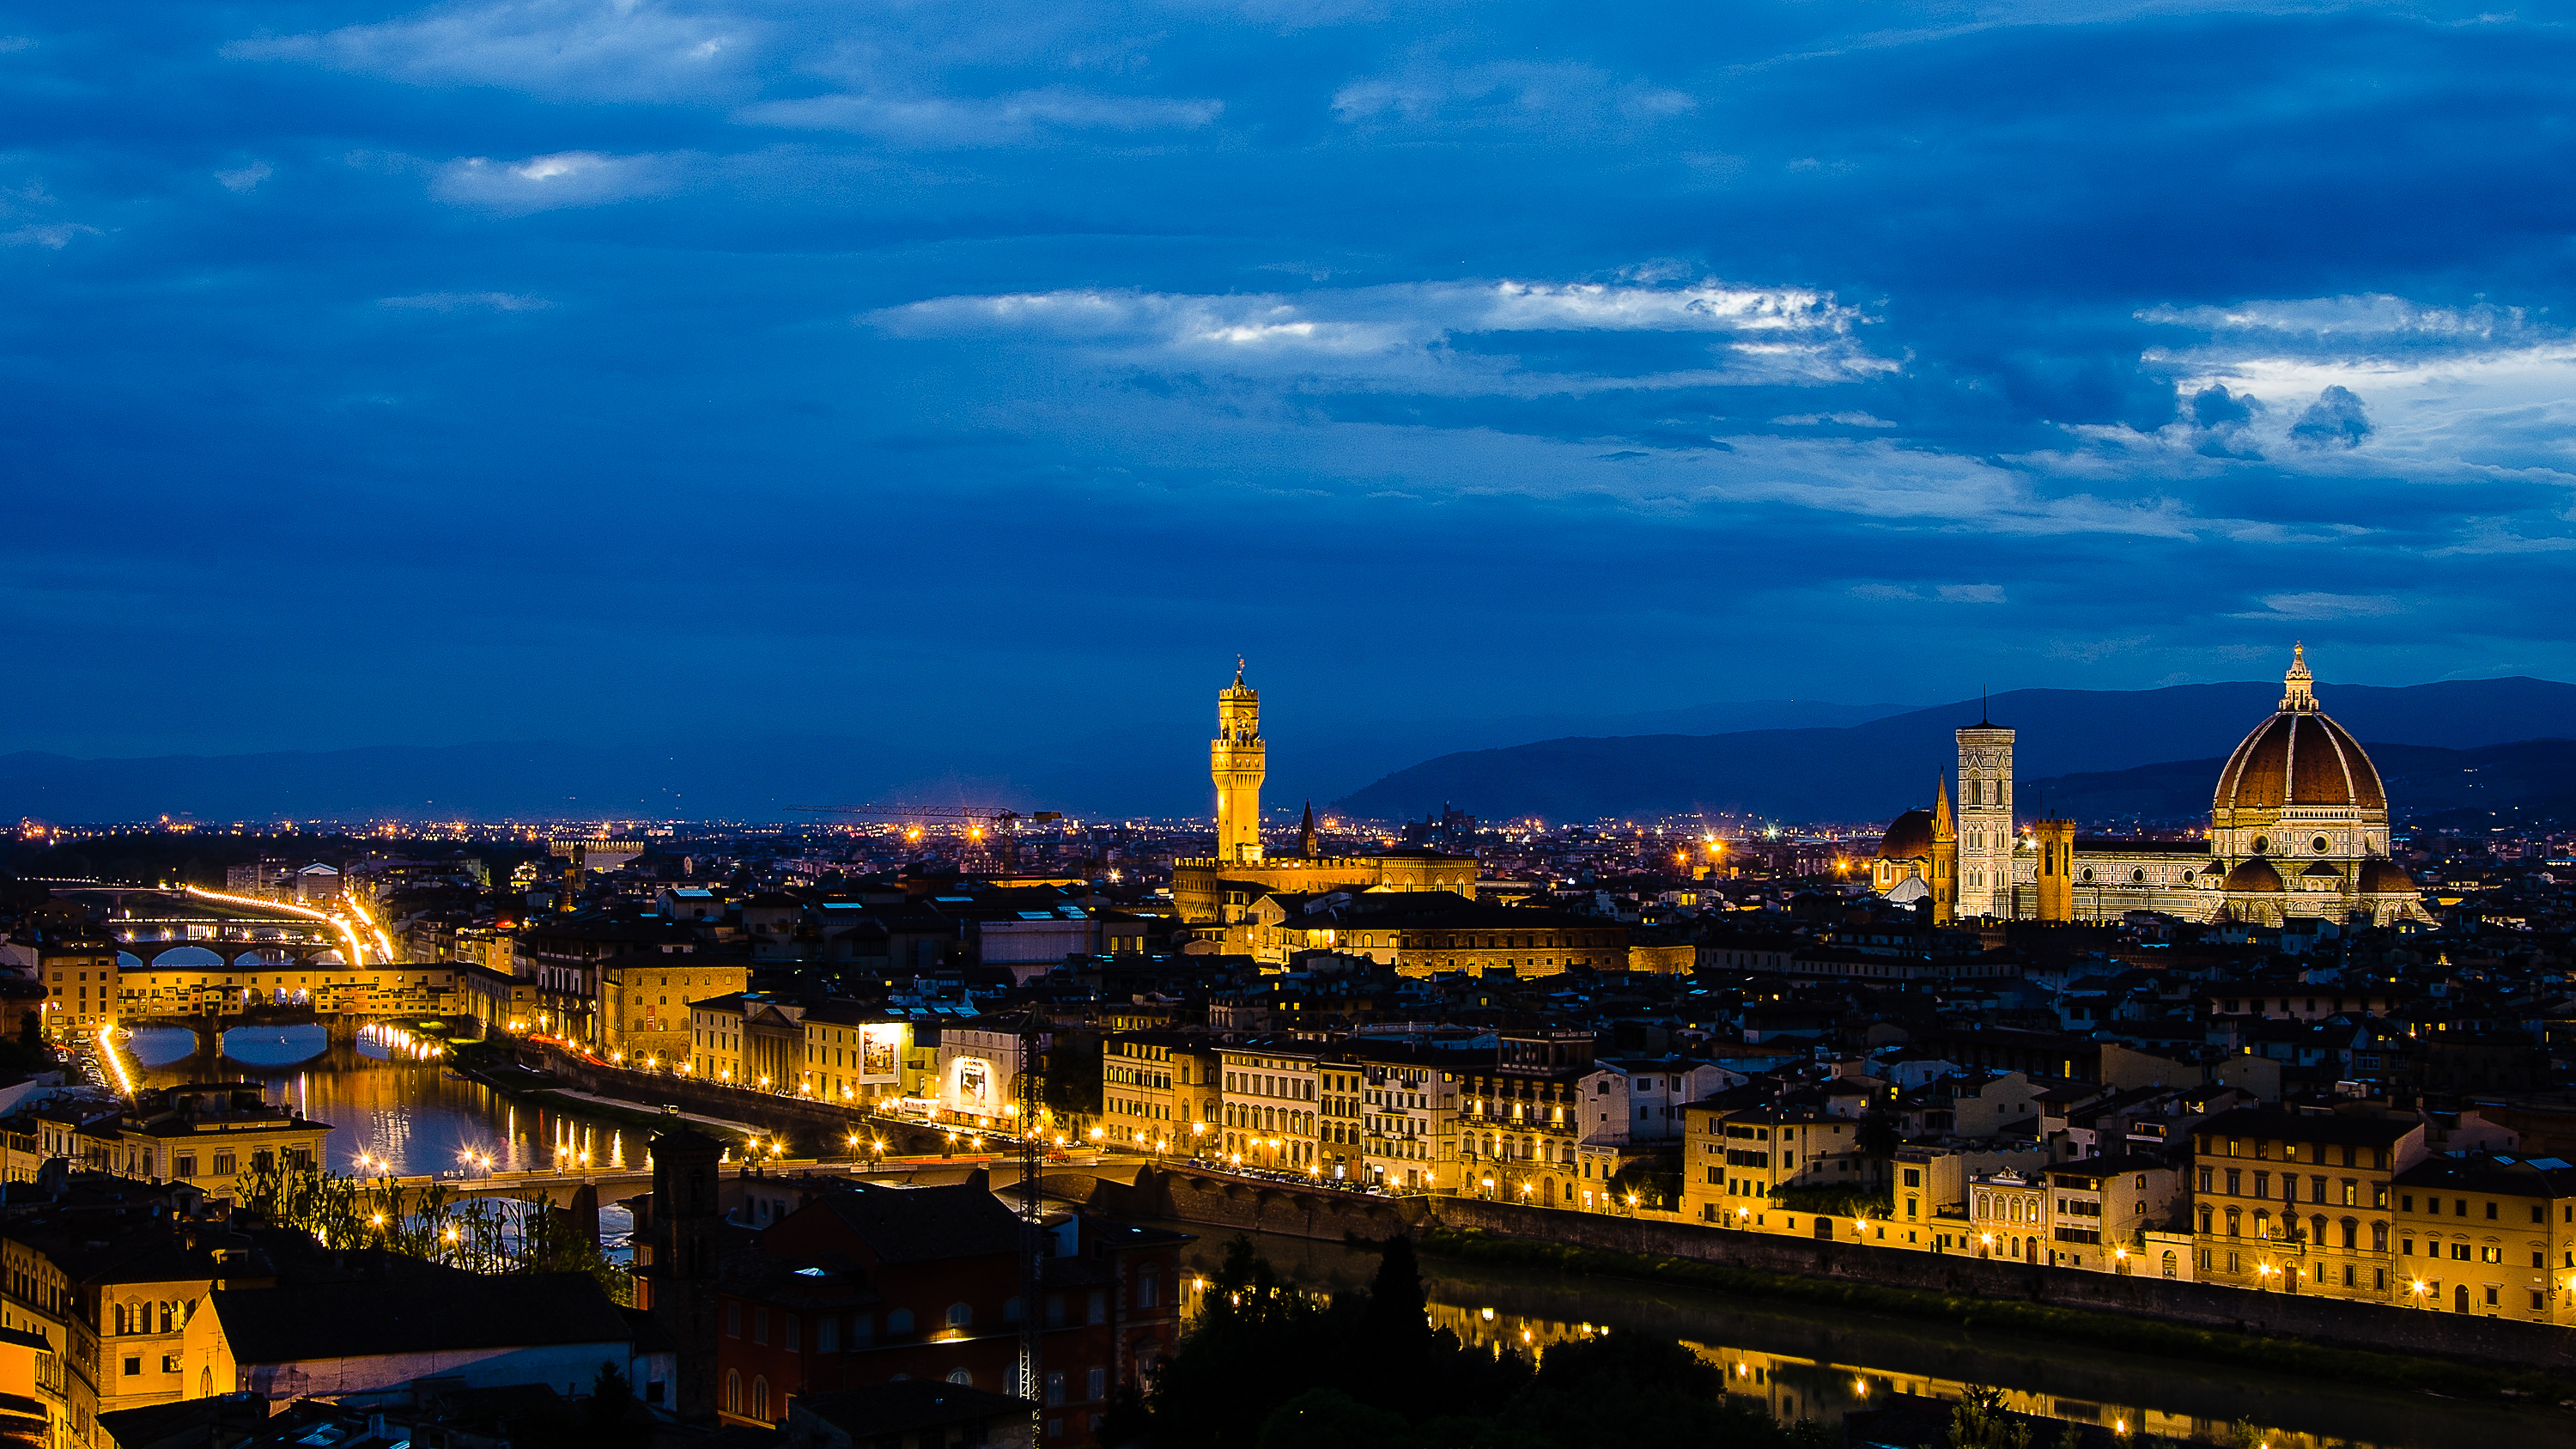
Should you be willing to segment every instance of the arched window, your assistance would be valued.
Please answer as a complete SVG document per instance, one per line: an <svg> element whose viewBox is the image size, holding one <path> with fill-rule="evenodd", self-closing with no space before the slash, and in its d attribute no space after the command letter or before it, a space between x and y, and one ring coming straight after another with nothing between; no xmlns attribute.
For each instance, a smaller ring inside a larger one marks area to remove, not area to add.
<svg viewBox="0 0 2576 1449"><path fill-rule="evenodd" d="M755 1377L752 1386L752 1400L751 1417L767 1423L770 1419L770 1391L765 1377Z"/></svg>
<svg viewBox="0 0 2576 1449"><path fill-rule="evenodd" d="M1158 1306L1159 1281L1158 1274L1150 1268L1141 1272L1137 1279L1137 1306L1141 1309L1151 1309Z"/></svg>
<svg viewBox="0 0 2576 1449"><path fill-rule="evenodd" d="M2348 1250L2358 1249L2359 1244L2359 1225L2357 1220L2347 1218L2341 1221L2342 1247Z"/></svg>
<svg viewBox="0 0 2576 1449"><path fill-rule="evenodd" d="M963 1367L951 1371L947 1376L947 1381L952 1384L963 1386L972 1386L972 1373Z"/></svg>
<svg viewBox="0 0 2576 1449"><path fill-rule="evenodd" d="M2312 1241L2321 1248L2328 1244L2328 1220L2322 1215L2316 1215L2311 1218ZM2348 1238L2352 1235L2348 1226L2346 1234Z"/></svg>
<svg viewBox="0 0 2576 1449"><path fill-rule="evenodd" d="M2169 1249L2163 1252L2161 1259L2161 1276L2169 1279L2178 1278L2178 1261L2176 1252Z"/></svg>
<svg viewBox="0 0 2576 1449"><path fill-rule="evenodd" d="M964 1302L956 1302L949 1306L946 1313L946 1325L953 1329L962 1329L972 1325L972 1310L970 1305Z"/></svg>
<svg viewBox="0 0 2576 1449"><path fill-rule="evenodd" d="M742 1407L742 1386L740 1374L737 1370L728 1370L724 1386L723 1405L726 1412L739 1413Z"/></svg>
<svg viewBox="0 0 2576 1449"><path fill-rule="evenodd" d="M2227 1235L2231 1237L2241 1236L2241 1209L2231 1206L2225 1212Z"/></svg>
<svg viewBox="0 0 2576 1449"><path fill-rule="evenodd" d="M2372 1243L2372 1251L2385 1254L2388 1250L2389 1226L2384 1222L2376 1222L2371 1225Z"/></svg>

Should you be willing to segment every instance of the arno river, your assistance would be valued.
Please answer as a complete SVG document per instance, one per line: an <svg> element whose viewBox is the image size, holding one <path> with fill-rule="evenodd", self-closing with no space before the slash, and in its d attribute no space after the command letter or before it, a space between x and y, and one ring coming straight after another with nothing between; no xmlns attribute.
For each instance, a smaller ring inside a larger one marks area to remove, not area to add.
<svg viewBox="0 0 2576 1449"><path fill-rule="evenodd" d="M2252 1368L2192 1364L1913 1322L1737 1299L1696 1289L1426 1260L1434 1315L1467 1341L1526 1351L1601 1329L1672 1336L1721 1364L1736 1391L1760 1397L1778 1416L1839 1422L1842 1412L1898 1392L1953 1397L1965 1382L2006 1388L2016 1410L2100 1426L2136 1438L2228 1443L2234 1423L2252 1423L2271 1449L2389 1449L2576 1441L2576 1413L2548 1407L2525 1410L2267 1374ZM360 1153L402 1175L457 1171L472 1153L501 1171L551 1166L560 1148L589 1152L594 1165L642 1164L640 1129L530 1105L366 1043L318 1051L318 1028L229 1036L225 1058L198 1054L189 1033L138 1032L127 1051L152 1085L244 1076L333 1128L326 1149L332 1169L357 1171ZM1323 1292L1365 1288L1378 1260L1335 1244L1262 1237L1259 1248L1283 1272ZM1198 1236L1187 1252L1201 1272L1217 1267L1228 1233L1171 1223ZM625 1213L604 1207L603 1235L623 1234Z"/></svg>

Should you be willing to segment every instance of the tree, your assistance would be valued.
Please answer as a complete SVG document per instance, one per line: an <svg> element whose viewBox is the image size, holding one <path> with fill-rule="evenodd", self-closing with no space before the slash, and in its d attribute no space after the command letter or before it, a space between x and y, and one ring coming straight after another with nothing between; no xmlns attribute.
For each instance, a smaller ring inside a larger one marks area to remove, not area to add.
<svg viewBox="0 0 2576 1449"><path fill-rule="evenodd" d="M602 1362L588 1402L587 1418L590 1442L594 1449L626 1449L646 1443L649 1439L650 1420L641 1425L636 1422L634 1399L629 1381L613 1362Z"/></svg>
<svg viewBox="0 0 2576 1449"><path fill-rule="evenodd" d="M1263 1423L1254 1449L1381 1449L1410 1449L1414 1441L1402 1416L1359 1403L1340 1389L1319 1387L1280 1405Z"/></svg>
<svg viewBox="0 0 2576 1449"><path fill-rule="evenodd" d="M2028 1449L2031 1433L2030 1426L2003 1408L2004 1392L1996 1388L1971 1384L1964 1388L1961 1399L1955 1407L1942 1449Z"/></svg>

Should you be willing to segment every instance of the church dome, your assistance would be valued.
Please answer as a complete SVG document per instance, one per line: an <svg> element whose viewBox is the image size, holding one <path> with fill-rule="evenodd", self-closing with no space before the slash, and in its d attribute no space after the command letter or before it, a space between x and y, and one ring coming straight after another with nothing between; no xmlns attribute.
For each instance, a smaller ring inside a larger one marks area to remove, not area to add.
<svg viewBox="0 0 2576 1449"><path fill-rule="evenodd" d="M1927 810L1914 808L1898 816L1885 833L1878 851L1878 858L1885 860L1905 860L1929 858L1932 852L1933 834L1933 813Z"/></svg>
<svg viewBox="0 0 2576 1449"><path fill-rule="evenodd" d="M2221 888L2227 891L2280 892L2285 889L2281 876L2273 866L2262 858L2245 860L2229 872Z"/></svg>
<svg viewBox="0 0 2576 1449"><path fill-rule="evenodd" d="M2213 800L2213 811L2278 811L2287 807L2310 806L2386 809L2385 791L2375 767L2354 737L2318 709L2301 648L2295 655L2279 711L2250 732L2232 754L2220 776Z"/></svg>
<svg viewBox="0 0 2576 1449"><path fill-rule="evenodd" d="M2374 858L2363 863L2359 889L2366 893L2414 893L2418 888L2408 872L2390 859Z"/></svg>

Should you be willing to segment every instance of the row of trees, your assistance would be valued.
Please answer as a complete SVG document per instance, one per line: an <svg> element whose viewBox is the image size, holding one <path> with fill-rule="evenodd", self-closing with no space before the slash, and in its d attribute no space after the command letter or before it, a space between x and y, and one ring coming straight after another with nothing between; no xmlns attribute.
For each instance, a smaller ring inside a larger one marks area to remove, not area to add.
<svg viewBox="0 0 2576 1449"><path fill-rule="evenodd" d="M397 1183L365 1180L269 1158L257 1160L240 1181L241 1205L278 1225L303 1230L330 1248L373 1247L483 1273L583 1273L594 1278L617 1304L633 1303L631 1271L607 1258L591 1235L575 1230L567 1215L545 1204L483 1197L457 1198L445 1184L432 1184L415 1194Z"/></svg>

